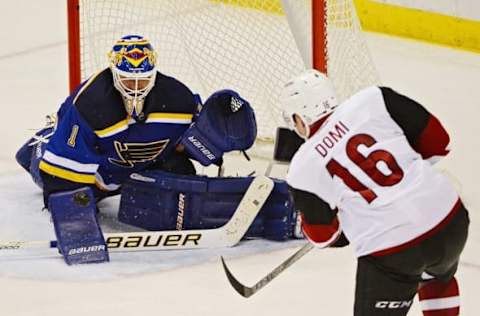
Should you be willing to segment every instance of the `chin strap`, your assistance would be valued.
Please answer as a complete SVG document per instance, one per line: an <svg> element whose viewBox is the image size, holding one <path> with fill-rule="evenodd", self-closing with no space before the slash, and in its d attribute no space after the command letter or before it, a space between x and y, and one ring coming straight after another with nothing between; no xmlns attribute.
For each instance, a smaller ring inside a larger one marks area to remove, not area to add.
<svg viewBox="0 0 480 316"><path fill-rule="evenodd" d="M139 117L137 118L143 119L144 113L143 114L144 99L140 99L134 100L136 99L130 99L124 96L123 95L123 99L124 105L128 115L134 117Z"/></svg>

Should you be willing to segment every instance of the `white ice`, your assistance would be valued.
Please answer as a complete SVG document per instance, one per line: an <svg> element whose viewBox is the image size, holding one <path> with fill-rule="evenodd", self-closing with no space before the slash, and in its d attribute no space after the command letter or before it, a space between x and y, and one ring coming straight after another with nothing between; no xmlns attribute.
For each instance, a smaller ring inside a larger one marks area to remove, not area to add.
<svg viewBox="0 0 480 316"><path fill-rule="evenodd" d="M256 295L248 299L241 298L229 285L219 263L219 255L225 255L234 273L248 285L257 281L297 249L302 242L280 244L263 241L250 241L237 247L212 251L197 251L115 254L110 264L67 267L54 251L26 252L16 256L0 255L0 315L115 315L301 315L352 315L355 272L355 259L350 249L312 251ZM42 127L44 114L55 111L67 92L67 70L65 8L64 1L52 0L33 1L19 0L3 3L0 15L0 93L3 113L0 128L1 141L0 162L0 240L24 239L33 240L52 239L53 235L48 213L41 211L41 193L14 161L15 150L31 135L31 129ZM437 115L449 131L452 139L452 153L438 164L439 168L451 176L470 211L472 221L469 239L458 272L462 295L462 315L478 315L477 301L480 277L480 224L480 198L476 189L480 162L480 127L478 123L480 92L480 55L463 51L375 34L367 34L368 43L383 83L421 102ZM127 229L115 223L112 211L118 201L113 198L101 205L106 212L101 219L106 230ZM244 165L245 172L255 169L260 173L265 169L266 161L258 161ZM417 301L408 315L421 315Z"/></svg>

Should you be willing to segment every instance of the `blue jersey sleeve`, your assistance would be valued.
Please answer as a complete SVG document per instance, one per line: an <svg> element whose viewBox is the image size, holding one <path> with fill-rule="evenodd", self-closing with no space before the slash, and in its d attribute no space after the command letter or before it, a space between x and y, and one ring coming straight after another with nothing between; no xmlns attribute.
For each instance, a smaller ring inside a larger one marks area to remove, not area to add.
<svg viewBox="0 0 480 316"><path fill-rule="evenodd" d="M88 124L87 124L73 105L66 107L65 104L62 106L65 110L62 114L56 130L54 134L47 145L45 152L40 163L40 170L49 175L76 183L91 184L95 184L95 175L103 158L95 150L96 136Z"/></svg>

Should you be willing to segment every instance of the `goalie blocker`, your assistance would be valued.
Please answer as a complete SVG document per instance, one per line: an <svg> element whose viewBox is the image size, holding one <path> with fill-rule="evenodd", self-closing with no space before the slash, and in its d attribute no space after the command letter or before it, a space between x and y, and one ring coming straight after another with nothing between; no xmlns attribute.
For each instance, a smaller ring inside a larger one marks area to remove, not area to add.
<svg viewBox="0 0 480 316"><path fill-rule="evenodd" d="M206 176L193 176L179 175L156 170L132 174L127 182L122 186L120 206L118 217L121 222L152 231L173 230L210 229L220 227L229 221L253 178L249 177L240 177L210 178ZM261 237L273 240L285 240L292 237L296 223L296 213L294 209L292 197L289 192L286 182L281 180L274 180L274 189L244 237Z"/></svg>
<svg viewBox="0 0 480 316"><path fill-rule="evenodd" d="M57 240L57 246L65 261L69 265L73 264L102 262L109 261L109 257L104 237L101 229L97 221L95 199L91 188L85 187L75 190L56 193L50 195L48 202L48 207L51 213Z"/></svg>

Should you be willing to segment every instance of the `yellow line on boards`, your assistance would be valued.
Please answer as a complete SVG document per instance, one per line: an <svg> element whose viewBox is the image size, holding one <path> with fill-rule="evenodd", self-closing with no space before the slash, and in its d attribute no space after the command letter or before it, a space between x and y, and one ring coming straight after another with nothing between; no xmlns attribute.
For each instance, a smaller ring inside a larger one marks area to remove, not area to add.
<svg viewBox="0 0 480 316"><path fill-rule="evenodd" d="M382 33L425 41L476 52L480 52L480 21L473 20L410 8L384 3L377 0L352 0L354 1L359 19L364 30ZM259 10L282 15L285 15L280 0L209 0L215 3L221 3ZM345 2L350 0L329 0L329 10L335 10L335 8L345 8Z"/></svg>
<svg viewBox="0 0 480 316"><path fill-rule="evenodd" d="M382 3L370 0L355 0L358 15L364 30L385 33L393 35L417 39L430 42L460 48L471 51L480 52L480 21L476 21L447 15Z"/></svg>

